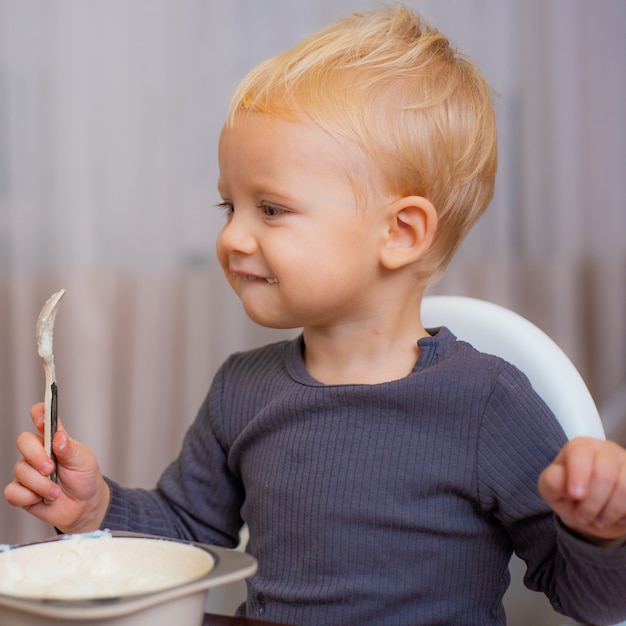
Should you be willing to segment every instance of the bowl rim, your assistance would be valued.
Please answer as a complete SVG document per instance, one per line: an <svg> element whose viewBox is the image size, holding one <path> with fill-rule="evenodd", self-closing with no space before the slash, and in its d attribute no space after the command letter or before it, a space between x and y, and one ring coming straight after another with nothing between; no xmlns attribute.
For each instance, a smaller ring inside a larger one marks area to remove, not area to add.
<svg viewBox="0 0 626 626"><path fill-rule="evenodd" d="M0 610L5 607L26 612L30 614L71 620L112 618L136 612L155 605L249 577L255 573L258 567L256 559L249 554L235 550L192 541L142 533L123 531L102 531L113 538L122 539L127 538L166 541L188 545L206 551L214 560L214 565L207 573L191 581L161 590L108 598L50 599L21 597L0 593ZM56 542L74 536L61 534L56 536L24 544L10 546L8 550L18 549L34 545ZM79 533L87 537L95 533Z"/></svg>

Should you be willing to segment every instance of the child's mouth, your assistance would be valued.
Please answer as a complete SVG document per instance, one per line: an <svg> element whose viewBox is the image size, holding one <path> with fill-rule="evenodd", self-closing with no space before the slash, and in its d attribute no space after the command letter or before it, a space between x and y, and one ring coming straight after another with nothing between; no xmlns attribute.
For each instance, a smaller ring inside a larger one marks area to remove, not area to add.
<svg viewBox="0 0 626 626"><path fill-rule="evenodd" d="M272 285L273 284L278 284L279 280L275 277L265 277L250 275L241 274L233 273L233 276L238 277L246 281L264 281L268 284Z"/></svg>

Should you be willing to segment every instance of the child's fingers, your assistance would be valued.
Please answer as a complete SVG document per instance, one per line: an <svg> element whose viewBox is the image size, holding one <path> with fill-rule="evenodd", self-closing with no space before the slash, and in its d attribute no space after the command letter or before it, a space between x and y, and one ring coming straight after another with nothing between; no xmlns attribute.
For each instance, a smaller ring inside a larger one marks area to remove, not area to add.
<svg viewBox="0 0 626 626"><path fill-rule="evenodd" d="M30 412L31 418L37 430L43 433L44 427L45 404L42 402L40 402L35 404L31 407Z"/></svg>
<svg viewBox="0 0 626 626"><path fill-rule="evenodd" d="M28 489L16 480L14 480L5 487L4 492L4 497L8 503L14 506L22 508L28 508L41 501L43 497Z"/></svg>
<svg viewBox="0 0 626 626"><path fill-rule="evenodd" d="M40 474L47 477L51 474L54 469L54 463L46 453L40 438L35 433L25 432L19 435L17 441L17 447L24 460Z"/></svg>
<svg viewBox="0 0 626 626"><path fill-rule="evenodd" d="M596 455L594 462L593 469L588 479L586 493L584 497L580 499L576 509L576 517L578 522L583 525L594 523L595 524L601 514L610 502L614 490L618 482L619 466L616 465L613 460L602 455Z"/></svg>
<svg viewBox="0 0 626 626"><path fill-rule="evenodd" d="M45 404L42 402L40 402L35 404L31 407L30 412L31 418L35 426L40 433L43 434L44 430ZM57 424L57 430L63 430L62 424L60 419L58 419Z"/></svg>
<svg viewBox="0 0 626 626"><path fill-rule="evenodd" d="M626 462L617 469L614 486L606 504L602 510L596 517L594 523L599 528L607 528L614 525L618 525L626 527Z"/></svg>
<svg viewBox="0 0 626 626"><path fill-rule="evenodd" d="M20 460L15 466L14 471L14 481L9 485L5 491L9 491L7 499L11 504L25 508L41 502L43 499L52 500L56 499L60 494L60 487L45 476L43 476L24 460Z"/></svg>
<svg viewBox="0 0 626 626"><path fill-rule="evenodd" d="M539 481L539 488L542 495L552 507L559 501L577 501L583 499L588 493L590 479L593 471L594 457L593 447L591 440L575 439L564 446L552 463L541 475Z"/></svg>
<svg viewBox="0 0 626 626"><path fill-rule="evenodd" d="M589 493L591 481L595 471L597 442L589 438L576 438L569 442L561 451L553 463L563 465L566 475L565 489L568 497L575 500L581 500L587 497Z"/></svg>
<svg viewBox="0 0 626 626"><path fill-rule="evenodd" d="M539 490L547 502L566 525L586 535L601 539L614 539L626 536L626 451L613 442L588 438L577 438L566 444L550 466L544 470L539 479Z"/></svg>
<svg viewBox="0 0 626 626"><path fill-rule="evenodd" d="M75 470L82 471L82 468L91 460L85 457L86 448L76 441L71 439L65 431L61 430L55 434L53 441L53 449L58 462L65 468Z"/></svg>
<svg viewBox="0 0 626 626"><path fill-rule="evenodd" d="M555 504L565 498L567 493L566 486L566 474L565 467L561 464L554 463L547 467L541 475L539 481L539 489L542 496L553 508Z"/></svg>

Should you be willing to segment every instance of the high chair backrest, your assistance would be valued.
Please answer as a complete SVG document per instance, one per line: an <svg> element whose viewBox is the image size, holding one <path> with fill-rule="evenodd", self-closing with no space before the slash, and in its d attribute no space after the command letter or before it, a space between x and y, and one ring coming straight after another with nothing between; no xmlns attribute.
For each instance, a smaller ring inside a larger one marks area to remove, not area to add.
<svg viewBox="0 0 626 626"><path fill-rule="evenodd" d="M458 339L466 341L482 352L498 356L513 364L526 374L535 390L551 409L557 418L569 439L582 435L605 439L605 433L596 405L582 377L567 355L550 337L530 321L509 309L483 300L468 297L440 295L424 297L422 304L422 322L425 328L447 327Z"/></svg>

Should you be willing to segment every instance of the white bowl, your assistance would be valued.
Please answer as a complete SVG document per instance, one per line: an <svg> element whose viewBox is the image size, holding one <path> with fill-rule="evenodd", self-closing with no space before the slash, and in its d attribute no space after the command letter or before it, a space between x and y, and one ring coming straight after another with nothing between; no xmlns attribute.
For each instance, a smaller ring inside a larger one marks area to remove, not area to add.
<svg viewBox="0 0 626 626"><path fill-rule="evenodd" d="M207 593L212 588L248 577L256 571L256 559L246 554L217 547L133 533L104 531L79 535L62 535L46 540L0 551L0 625L5 626L42 626L78 623L98 624L102 626L138 626L201 625Z"/></svg>

